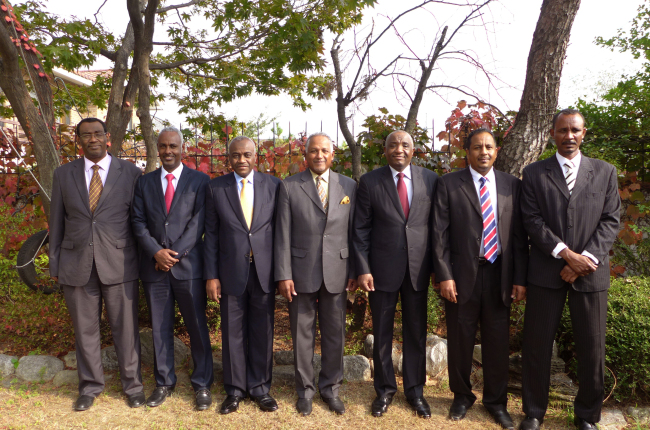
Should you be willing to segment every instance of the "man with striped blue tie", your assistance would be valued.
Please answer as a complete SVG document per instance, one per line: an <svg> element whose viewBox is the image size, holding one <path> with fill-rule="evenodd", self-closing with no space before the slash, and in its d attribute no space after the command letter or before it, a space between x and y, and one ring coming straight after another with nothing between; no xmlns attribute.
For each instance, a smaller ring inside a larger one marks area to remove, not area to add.
<svg viewBox="0 0 650 430"><path fill-rule="evenodd" d="M470 378L476 332L480 321L484 377L483 404L496 422L506 429L514 429L514 424L507 410L507 396L509 341L509 314L511 302L522 300L526 294L526 275L528 254L527 237L522 225L519 201L520 179L492 168L497 152L494 136L490 130L481 128L469 133L464 144L469 165L466 169L444 175L440 180L434 201L434 225L433 229L434 259L433 264L442 295L445 299L448 342L449 381L454 397L449 414L450 420L461 421L477 397L473 394Z"/></svg>

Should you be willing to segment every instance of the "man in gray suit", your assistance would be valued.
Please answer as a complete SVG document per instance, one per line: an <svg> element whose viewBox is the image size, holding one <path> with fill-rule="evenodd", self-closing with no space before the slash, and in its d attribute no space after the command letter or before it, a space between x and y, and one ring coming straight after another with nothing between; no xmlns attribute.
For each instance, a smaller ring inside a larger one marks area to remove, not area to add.
<svg viewBox="0 0 650 430"><path fill-rule="evenodd" d="M133 163L113 157L107 153L108 136L104 122L95 118L86 118L77 125L76 132L84 152L84 157L60 166L54 173L49 225L50 233L49 263L51 276L61 284L74 327L79 379L79 396L74 407L78 411L88 410L92 405L95 397L103 391L104 386L99 325L103 301L107 312L116 350L122 386L130 407L141 407L145 402L140 367L140 342L138 328L138 250L132 233L130 214L135 183L142 173Z"/></svg>
<svg viewBox="0 0 650 430"><path fill-rule="evenodd" d="M581 430L595 429L600 417L604 394L605 338L607 310L607 291L610 285L609 252L619 231L620 196L618 192L617 169L604 161L589 158L581 154L580 145L586 133L584 118L579 111L566 109L554 115L551 133L558 150L554 156L527 166L523 171L521 204L523 224L530 238L531 244L528 272L527 301L523 337L522 401L526 417L519 427L524 430L538 430L543 420L548 403L552 346L565 303L569 305L578 362L579 389L574 403L575 423Z"/></svg>
<svg viewBox="0 0 650 430"><path fill-rule="evenodd" d="M279 283L278 290L289 302L290 325L293 340L296 375L296 387L299 398L296 405L298 412L305 416L312 412L312 399L316 391L314 384L313 356L317 316L321 333L322 366L319 376L318 386L322 400L339 415L345 413L345 406L338 396L343 377L343 357L345 337L346 289L353 289L355 273L349 257L349 252L356 188L356 183L351 179L331 171L333 147L330 137L323 133L315 133L308 138L305 147L305 158L309 169L282 181L277 204L275 248L275 278Z"/></svg>

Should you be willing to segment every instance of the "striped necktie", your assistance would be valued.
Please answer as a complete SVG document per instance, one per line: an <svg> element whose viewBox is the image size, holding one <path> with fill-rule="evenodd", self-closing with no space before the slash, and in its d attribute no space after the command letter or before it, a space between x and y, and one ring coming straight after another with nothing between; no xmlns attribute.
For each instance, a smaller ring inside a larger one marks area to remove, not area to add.
<svg viewBox="0 0 650 430"><path fill-rule="evenodd" d="M94 213L101 195L103 189L103 185L99 173L100 166L96 164L92 166L93 172L90 183L89 188L89 204L91 212Z"/></svg>
<svg viewBox="0 0 650 430"><path fill-rule="evenodd" d="M571 194L574 187L575 183L576 176L574 172L573 167L570 163L564 163L564 167L566 168L565 179L566 180L569 191L570 195Z"/></svg>
<svg viewBox="0 0 650 430"><path fill-rule="evenodd" d="M316 177L317 184L317 188L318 194L323 206L323 210L324 209L326 213L328 209L328 197L323 186L321 181L325 181L324 180L320 175Z"/></svg>
<svg viewBox="0 0 650 430"><path fill-rule="evenodd" d="M494 263L497 257L497 246L496 227L495 216L488 188L486 184L487 180L484 176L479 179L480 185L479 189L482 215L483 219L483 232L484 256L490 263Z"/></svg>

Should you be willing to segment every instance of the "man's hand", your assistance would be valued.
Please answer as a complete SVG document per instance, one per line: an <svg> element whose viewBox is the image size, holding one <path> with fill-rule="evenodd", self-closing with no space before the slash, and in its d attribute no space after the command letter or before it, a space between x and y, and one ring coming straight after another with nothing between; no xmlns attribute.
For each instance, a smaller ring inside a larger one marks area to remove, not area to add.
<svg viewBox="0 0 650 430"><path fill-rule="evenodd" d="M579 276L583 276L587 275L596 271L597 267L594 263L590 258L576 253L565 247L559 254L568 264L575 273Z"/></svg>
<svg viewBox="0 0 650 430"><path fill-rule="evenodd" d="M206 290L209 301L210 300L216 301L218 304L221 297L221 285L219 279L209 279L206 283Z"/></svg>
<svg viewBox="0 0 650 430"><path fill-rule="evenodd" d="M440 282L440 293L442 297L453 303L457 303L456 295L458 295L456 289L455 280L448 280Z"/></svg>
<svg viewBox="0 0 650 430"><path fill-rule="evenodd" d="M174 258L178 253L170 249L160 249L154 256L158 266L158 270L169 271L173 265L179 261L178 259Z"/></svg>
<svg viewBox="0 0 650 430"><path fill-rule="evenodd" d="M359 287L364 291L369 292L375 291L374 284L374 280L372 275L370 274L364 274L359 276L358 277L357 282Z"/></svg>
<svg viewBox="0 0 650 430"><path fill-rule="evenodd" d="M357 288L357 285L355 280L353 279L348 279L346 290L350 292L354 292Z"/></svg>
<svg viewBox="0 0 650 430"><path fill-rule="evenodd" d="M293 280L281 280L278 284L278 289L281 295L287 299L290 303L292 300L292 296L296 296L297 294L295 290Z"/></svg>
<svg viewBox="0 0 650 430"><path fill-rule="evenodd" d="M578 278L578 274L568 265L567 265L561 270L560 275L564 281L570 283L574 283L577 278Z"/></svg>
<svg viewBox="0 0 650 430"><path fill-rule="evenodd" d="M526 297L526 287L519 285L513 285L512 294L511 292L511 297L515 303L525 299Z"/></svg>

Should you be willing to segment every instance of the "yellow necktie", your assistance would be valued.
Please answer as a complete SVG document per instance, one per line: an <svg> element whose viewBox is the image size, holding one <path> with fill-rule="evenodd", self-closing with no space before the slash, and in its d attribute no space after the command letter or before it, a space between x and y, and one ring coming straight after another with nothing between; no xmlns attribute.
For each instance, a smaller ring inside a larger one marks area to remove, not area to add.
<svg viewBox="0 0 650 430"><path fill-rule="evenodd" d="M240 200L243 212L248 228L250 229L252 221L253 212L253 208L248 199L247 194L247 189L246 185L248 181L245 177L241 180L242 184L242 189L240 195Z"/></svg>
<svg viewBox="0 0 650 430"><path fill-rule="evenodd" d="M101 195L103 189L103 185L99 174L99 170L100 166L95 164L91 167L94 171L91 179L89 189L89 203L91 211L94 213Z"/></svg>
<svg viewBox="0 0 650 430"><path fill-rule="evenodd" d="M316 177L317 183L317 190L325 212L327 212L328 208L328 197L325 191L325 189L322 183L325 180L320 175Z"/></svg>

